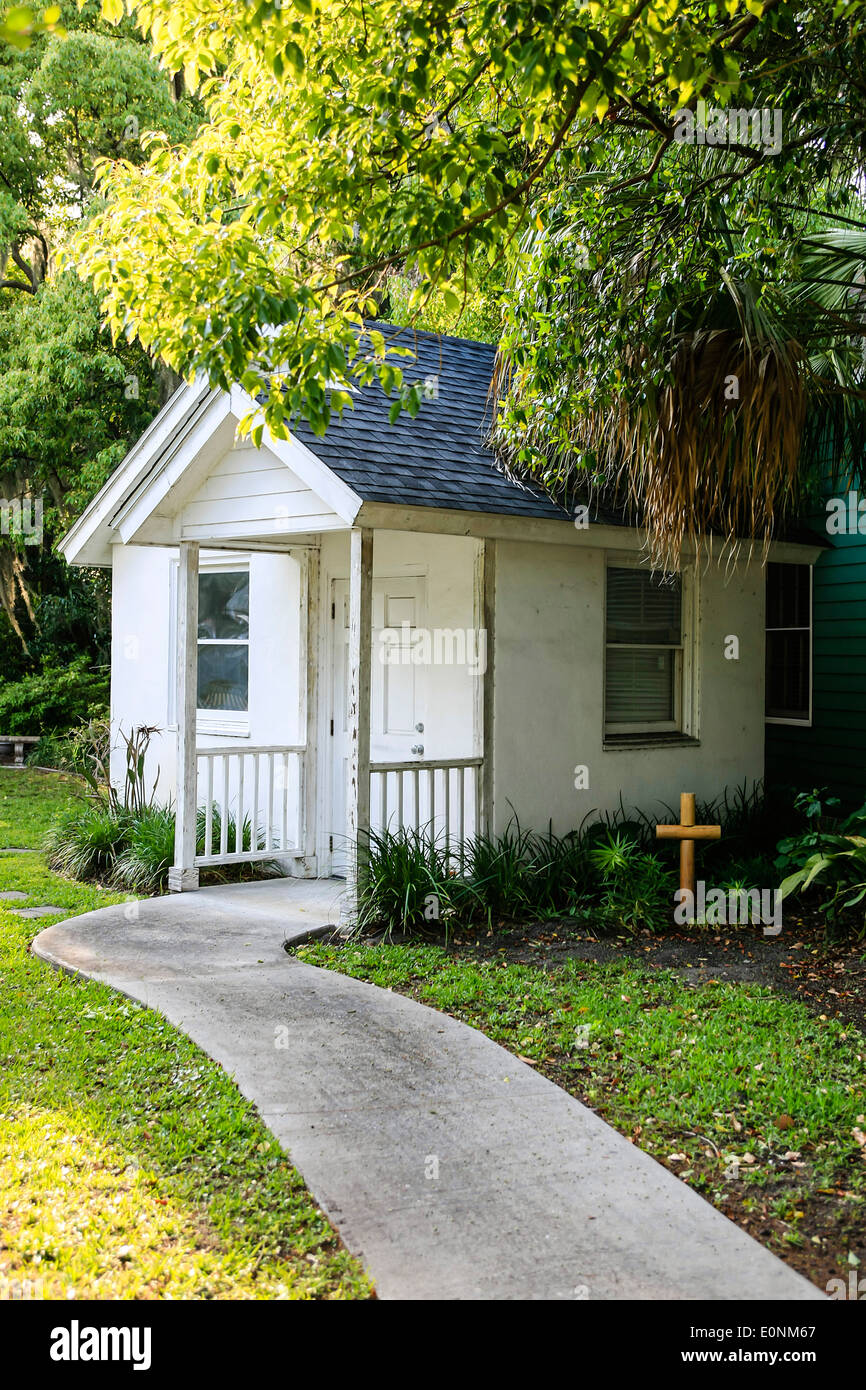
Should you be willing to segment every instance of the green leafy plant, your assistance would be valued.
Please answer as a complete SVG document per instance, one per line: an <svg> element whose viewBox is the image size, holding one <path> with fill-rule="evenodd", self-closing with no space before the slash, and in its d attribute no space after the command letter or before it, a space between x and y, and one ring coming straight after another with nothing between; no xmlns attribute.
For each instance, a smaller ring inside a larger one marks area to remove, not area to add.
<svg viewBox="0 0 866 1390"><path fill-rule="evenodd" d="M780 887L782 898L795 894L806 893L814 884L830 889L829 895L821 905L821 910L827 913L830 923L836 926L841 913L862 905L866 894L866 835L844 835L836 837L821 850L811 855L801 867L784 879ZM863 915L858 935L866 934L866 915Z"/></svg>
<svg viewBox="0 0 866 1390"><path fill-rule="evenodd" d="M396 832L370 832L360 856L357 931L383 930L388 934L428 930L453 916L454 908L451 898L453 890L444 846L428 835L410 828L402 828Z"/></svg>
<svg viewBox="0 0 866 1390"><path fill-rule="evenodd" d="M84 881L96 879L107 880L112 877L117 859L127 845L132 825L132 816L122 808L108 804L105 800L81 800L61 814L46 836L45 849L50 867L73 878Z"/></svg>
<svg viewBox="0 0 866 1390"><path fill-rule="evenodd" d="M135 893L150 894L162 892L166 887L169 869L174 861L175 831L175 817L173 809L167 807L149 806L130 816L128 831L118 849L110 874L112 885Z"/></svg>
<svg viewBox="0 0 866 1390"><path fill-rule="evenodd" d="M814 887L822 887L830 893L820 905L830 924L837 927L841 913L861 905L866 895L866 805L844 817L839 816L839 800L826 796L824 788L798 794L795 800L795 807L808 824L805 829L780 841L775 866L784 876L780 888L783 898L804 895Z"/></svg>
<svg viewBox="0 0 866 1390"><path fill-rule="evenodd" d="M72 770L69 764L69 753L68 740L65 735L56 733L48 733L41 736L38 742L27 756L26 762L29 767L48 769L67 772Z"/></svg>
<svg viewBox="0 0 866 1390"><path fill-rule="evenodd" d="M839 816L839 799L826 796L826 789L815 789L797 794L794 801L795 810L807 823L806 828L780 840L777 846L776 869L790 877L803 868L810 859L826 850L845 849L841 842L847 834L866 832L866 806L843 818Z"/></svg>
<svg viewBox="0 0 866 1390"><path fill-rule="evenodd" d="M87 657L80 657L65 667L45 667L39 672L0 686L0 734L41 735L49 731L68 730L78 722L107 714L109 687L108 669L92 669Z"/></svg>
<svg viewBox="0 0 866 1390"><path fill-rule="evenodd" d="M246 814L241 829L241 846L244 852L266 849L264 830L260 827L256 827L255 844L253 838L253 829L250 817ZM211 820L210 853L217 853L221 842L222 818L220 806L215 803L212 808ZM204 855L207 824L206 811L204 807L198 807L196 820L197 854ZM235 851L237 843L237 822L235 814L230 810L227 817L226 834L227 847L230 853Z"/></svg>
<svg viewBox="0 0 866 1390"><path fill-rule="evenodd" d="M477 895L489 912L515 917L540 906L540 900L546 897L544 885L540 878L536 838L531 832L522 829L515 817L500 836L480 834L468 842L464 875L473 885Z"/></svg>
<svg viewBox="0 0 866 1390"><path fill-rule="evenodd" d="M606 842L598 844L589 851L589 858L601 880L600 913L607 925L634 930L647 927L657 929L669 923L673 907L674 876L659 858L642 849L636 842L625 835L608 833Z"/></svg>
<svg viewBox="0 0 866 1390"><path fill-rule="evenodd" d="M154 806L159 773L158 767L149 790L146 775L146 758L153 735L159 731L156 726L141 725L133 728L129 734L120 733L121 742L125 752L126 770L123 787L123 805L134 815L142 815ZM107 764L100 764L99 773L104 778L110 770Z"/></svg>

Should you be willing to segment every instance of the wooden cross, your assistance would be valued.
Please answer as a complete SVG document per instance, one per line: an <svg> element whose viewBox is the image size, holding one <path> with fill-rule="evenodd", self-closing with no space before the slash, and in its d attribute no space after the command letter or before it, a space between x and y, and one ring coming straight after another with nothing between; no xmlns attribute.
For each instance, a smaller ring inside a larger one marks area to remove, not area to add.
<svg viewBox="0 0 866 1390"><path fill-rule="evenodd" d="M695 793L681 793L680 802L680 813L681 823L677 825L660 824L656 826L656 834L659 839L680 840L680 889L691 891L693 903L695 891L695 840L716 840L721 838L721 827L717 825L695 825Z"/></svg>

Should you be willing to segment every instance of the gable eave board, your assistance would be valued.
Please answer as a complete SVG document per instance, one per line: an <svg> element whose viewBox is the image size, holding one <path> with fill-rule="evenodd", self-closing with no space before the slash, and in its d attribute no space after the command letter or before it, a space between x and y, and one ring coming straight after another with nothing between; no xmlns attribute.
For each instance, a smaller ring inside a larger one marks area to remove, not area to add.
<svg viewBox="0 0 866 1390"><path fill-rule="evenodd" d="M183 433L206 407L208 398L220 394L211 390L205 378L200 377L179 387L127 454L118 467L59 542L58 551L71 564L110 567L112 562L112 545L116 538L113 528L113 519L126 500L140 487L164 451L178 435Z"/></svg>
<svg viewBox="0 0 866 1390"><path fill-rule="evenodd" d="M193 468L198 475L204 475L222 453L231 448L235 436L236 424L226 393L217 393L192 423L192 427L177 435L151 470L129 494L112 518L111 523L123 544L133 543L136 533L156 514L173 512L169 500L172 491L178 488L188 471Z"/></svg>

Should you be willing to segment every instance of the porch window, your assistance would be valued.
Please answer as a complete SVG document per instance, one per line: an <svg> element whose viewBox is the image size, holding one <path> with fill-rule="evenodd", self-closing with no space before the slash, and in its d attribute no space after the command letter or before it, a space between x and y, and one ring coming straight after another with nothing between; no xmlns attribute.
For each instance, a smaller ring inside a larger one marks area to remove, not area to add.
<svg viewBox="0 0 866 1390"><path fill-rule="evenodd" d="M766 596L766 658L765 711L768 722L795 723L811 723L811 661L812 567L808 565L769 563L767 567Z"/></svg>
<svg viewBox="0 0 866 1390"><path fill-rule="evenodd" d="M683 645L682 610L682 582L679 575L659 575L637 566L611 565L607 568L605 690L605 731L606 735L677 732L682 729Z"/></svg>
<svg viewBox="0 0 866 1390"><path fill-rule="evenodd" d="M198 665L198 710L226 713L246 712L248 707L249 641L249 574L247 570L201 571L199 578Z"/></svg>

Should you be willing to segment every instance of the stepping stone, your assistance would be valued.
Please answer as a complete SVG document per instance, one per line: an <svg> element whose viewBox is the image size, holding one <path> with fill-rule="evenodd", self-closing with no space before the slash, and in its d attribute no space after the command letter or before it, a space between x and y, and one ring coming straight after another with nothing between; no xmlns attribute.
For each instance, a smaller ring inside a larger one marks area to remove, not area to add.
<svg viewBox="0 0 866 1390"><path fill-rule="evenodd" d="M29 895L26 893L16 890L0 891L0 901L9 901L26 899Z"/></svg>
<svg viewBox="0 0 866 1390"><path fill-rule="evenodd" d="M14 909L15 914L28 918L34 918L69 912L68 908L49 905L39 906L21 909Z"/></svg>

